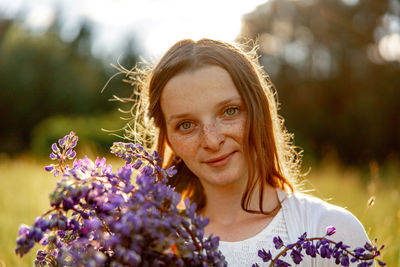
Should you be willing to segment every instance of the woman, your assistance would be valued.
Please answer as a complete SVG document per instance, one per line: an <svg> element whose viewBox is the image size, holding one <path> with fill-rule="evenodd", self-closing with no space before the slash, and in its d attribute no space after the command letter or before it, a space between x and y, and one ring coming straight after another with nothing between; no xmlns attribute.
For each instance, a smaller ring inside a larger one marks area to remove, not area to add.
<svg viewBox="0 0 400 267"><path fill-rule="evenodd" d="M283 125L283 120L278 117L274 90L268 77L256 61L255 52L247 53L226 43L208 39L203 39L198 41L182 40L169 49L154 68L146 72L135 72L136 82L139 87L142 106L148 104L147 114L143 114L153 120L145 120L151 129L151 121L156 131L156 147L164 160L163 166L177 165L178 174L169 181L176 189L198 205L197 213L210 218L210 222L205 229L207 235L212 233L220 237L220 248L230 266L249 266L257 262L262 266L262 260L256 255L259 249L271 250L273 255L279 253L274 249L273 237L279 235L285 243L296 242L298 237L305 232L310 236L324 236L327 226L334 225L338 231L332 239L342 240L353 247L362 246L368 239L362 226L354 216L344 209L334 206L315 198L297 193L295 187L296 179L299 174L300 158L291 142L291 135L287 133ZM305 257L302 266L334 266L333 260Z"/></svg>

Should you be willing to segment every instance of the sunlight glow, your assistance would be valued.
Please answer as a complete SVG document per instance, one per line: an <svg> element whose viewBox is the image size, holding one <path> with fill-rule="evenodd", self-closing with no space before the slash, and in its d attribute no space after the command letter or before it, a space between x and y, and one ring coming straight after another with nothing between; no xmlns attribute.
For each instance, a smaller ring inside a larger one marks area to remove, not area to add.
<svg viewBox="0 0 400 267"><path fill-rule="evenodd" d="M98 2L100 1L91 0L85 2L84 12L87 17L96 22L103 25L107 28L114 28L114 34L110 31L104 32L100 38L101 42L98 45L98 49L103 49L105 42L114 42L105 35L112 35L115 42L115 32L122 32L125 36L133 32L140 38L141 44L148 55L158 57L168 49L172 44L181 39L190 38L196 40L205 37L217 39L229 42L233 42L240 32L241 20L242 15L255 9L257 5L264 3L267 0L236 1L222 0L218 1L208 0L201 1L175 0L163 1L159 0L147 1L130 0L106 1Z"/></svg>
<svg viewBox="0 0 400 267"><path fill-rule="evenodd" d="M32 9L29 13L26 19L26 23L28 23L31 27L35 29L35 30L42 31L46 30L54 21L55 17L54 9L50 8L52 7L41 5L43 6L37 6Z"/></svg>
<svg viewBox="0 0 400 267"><path fill-rule="evenodd" d="M22 10L28 14L26 21L27 26L38 31L44 31L56 14L62 24L61 31L62 37L67 41L73 39L76 35L81 23L86 21L93 27L94 39L93 52L101 54L109 54L118 57L126 44L128 39L132 40L142 52L151 57L158 57L175 42L185 38L198 39L206 37L222 40L232 43L239 34L241 25L241 19L243 15L252 11L259 5L269 0L250 0L242 1L220 0L205 0L201 1L191 0L107 0L100 1L94 0L37 0L33 1L27 0L16 0L12 1L0 0L0 7L6 5L5 11L10 15Z"/></svg>
<svg viewBox="0 0 400 267"><path fill-rule="evenodd" d="M95 48L101 50L117 42L118 36L121 32L123 36L132 36L132 33L140 39L141 45L149 56L159 56L174 43L180 39L189 38L196 40L205 37L213 38L229 42L233 42L240 32L241 22L241 16L255 9L257 5L262 4L268 0L261 0L236 1L222 0L218 1L208 0L201 1L185 0L156 0L150 1L128 0L102 1L89 0L82 3L82 11L85 16L97 24L102 25L103 32L99 32L99 42Z"/></svg>
<svg viewBox="0 0 400 267"><path fill-rule="evenodd" d="M384 36L379 42L378 48L381 55L385 60L390 61L400 61L400 34L396 33L392 33L392 34Z"/></svg>

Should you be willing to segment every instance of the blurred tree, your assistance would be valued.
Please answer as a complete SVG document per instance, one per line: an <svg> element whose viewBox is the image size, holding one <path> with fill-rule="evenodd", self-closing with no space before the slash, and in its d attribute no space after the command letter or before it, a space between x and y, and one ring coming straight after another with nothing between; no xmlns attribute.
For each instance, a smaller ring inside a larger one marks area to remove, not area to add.
<svg viewBox="0 0 400 267"><path fill-rule="evenodd" d="M62 40L59 33L59 23L55 22L43 35L30 32L15 21L11 24L7 22L0 22L0 130L0 151L14 153L28 148L32 129L41 121L47 117L59 114L76 115L89 114L93 116L116 108L115 104L109 102L108 100L114 94L118 94L115 87L101 95L102 89L110 75L110 66L106 67L99 58L95 58L91 52L91 33L89 24L83 23L80 31L76 38L70 43Z"/></svg>
<svg viewBox="0 0 400 267"><path fill-rule="evenodd" d="M285 119L287 128L296 134L296 142L306 150L306 154L313 154L318 158L328 150L335 149L345 163L358 163L367 162L372 159L384 160L391 154L399 155L400 151L400 63L400 20L399 16L400 6L396 1L356 0L270 0L251 13L244 16L241 36L258 40L259 46L260 62L270 75L277 88L279 99L282 104L281 113ZM397 58L384 58L381 41L383 37L390 34L397 36Z"/></svg>

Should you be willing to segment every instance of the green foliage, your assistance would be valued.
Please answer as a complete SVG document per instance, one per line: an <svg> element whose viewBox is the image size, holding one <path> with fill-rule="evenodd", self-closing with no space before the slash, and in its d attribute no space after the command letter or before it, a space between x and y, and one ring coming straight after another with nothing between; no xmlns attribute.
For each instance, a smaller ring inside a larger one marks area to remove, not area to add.
<svg viewBox="0 0 400 267"><path fill-rule="evenodd" d="M79 137L80 146L83 147L86 153L100 152L102 154L108 154L111 146L115 141L122 141L119 138L104 131L102 129L112 131L121 129L125 125L125 121L119 118L120 113L115 112L98 116L72 116L58 115L47 118L38 124L32 131L32 138L31 151L33 155L40 156L46 156L52 151L48 150L52 143L56 142L60 136L64 136L65 132L74 131ZM123 131L116 131L115 134L123 135Z"/></svg>
<svg viewBox="0 0 400 267"><path fill-rule="evenodd" d="M279 99L282 104L281 113L286 120L286 124L290 131L295 133L296 143L304 148L306 153L314 153L317 159L331 149L337 150L342 161L349 163L368 163L370 159L384 160L391 154L398 154L400 150L400 127L394 126L400 124L400 111L398 103L400 98L400 61L385 61L379 53L379 42L382 37L390 33L389 24L399 20L388 1L365 0L353 5L345 5L345 1L327 0L306 1L274 0L258 7L256 11L245 16L242 34L253 39L258 38L260 47L260 61L270 74L278 92Z"/></svg>
<svg viewBox="0 0 400 267"><path fill-rule="evenodd" d="M0 138L7 141L0 143L0 151L11 153L19 152L28 146L33 128L41 121L50 116L61 114L79 116L85 114L93 115L118 108L108 100L113 94L122 95L116 89L123 89L123 82L102 94L101 90L110 75L102 61L91 54L91 40L89 25L83 24L80 32L73 42L65 42L60 37L58 28L56 24L50 27L48 31L42 34L33 33L22 27L18 22L15 21L3 28L3 33L0 37L0 126ZM131 88L126 85L125 90L131 93ZM135 55L129 53L132 62ZM0 19L0 26L3 25Z"/></svg>

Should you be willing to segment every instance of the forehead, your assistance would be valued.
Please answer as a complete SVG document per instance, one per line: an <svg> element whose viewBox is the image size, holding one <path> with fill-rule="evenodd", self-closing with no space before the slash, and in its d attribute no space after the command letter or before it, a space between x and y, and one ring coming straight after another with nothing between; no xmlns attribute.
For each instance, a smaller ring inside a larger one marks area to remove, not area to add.
<svg viewBox="0 0 400 267"><path fill-rule="evenodd" d="M229 74L226 70L218 66L205 66L198 69L184 72L177 75L170 79L164 88L161 95L161 107L163 112L166 117L172 112L173 113L185 112L198 109L210 108L220 103L229 99L242 99Z"/></svg>

